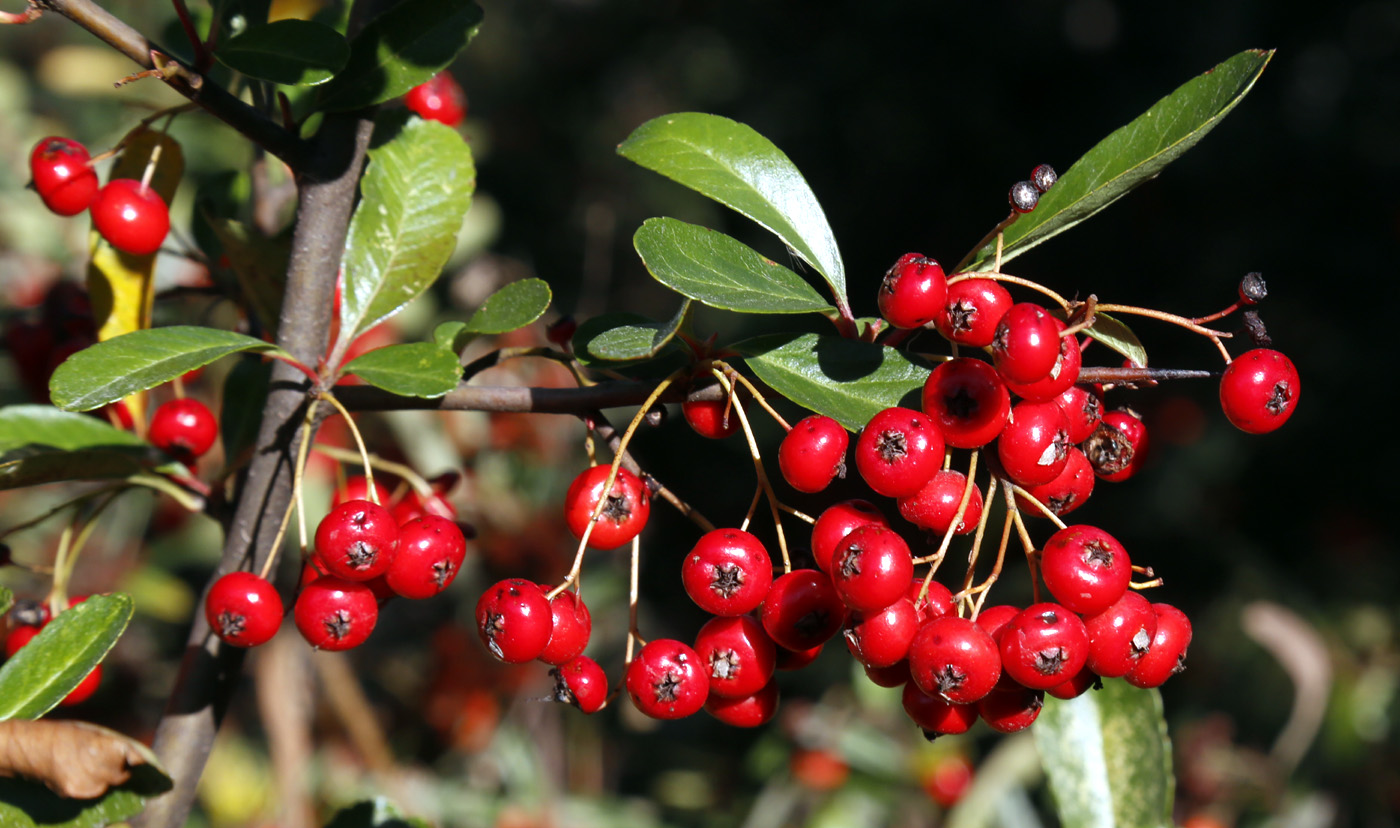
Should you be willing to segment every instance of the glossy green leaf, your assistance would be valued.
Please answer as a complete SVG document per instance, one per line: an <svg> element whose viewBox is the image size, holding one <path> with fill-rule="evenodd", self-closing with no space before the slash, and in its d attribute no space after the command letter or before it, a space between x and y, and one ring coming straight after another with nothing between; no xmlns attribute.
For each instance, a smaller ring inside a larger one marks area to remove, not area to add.
<svg viewBox="0 0 1400 828"><path fill-rule="evenodd" d="M599 317L604 325L581 326L575 338L576 350L581 345L584 353L597 360L612 361L633 361L651 358L660 353L682 328L691 309L691 300L686 299L673 317L668 322L654 322L641 317L628 314L615 314Z"/></svg>
<svg viewBox="0 0 1400 828"><path fill-rule="evenodd" d="M929 368L913 361L903 352L876 344L817 334L774 334L746 340L731 347L745 355L745 362L762 381L793 402L817 413L831 417L853 432L862 428L874 414L893 405L920 409L922 387L930 372Z"/></svg>
<svg viewBox="0 0 1400 828"><path fill-rule="evenodd" d="M634 246L649 271L657 280L683 295L708 306L734 311L754 313L837 313L835 309L802 277L725 234L671 218L647 219L634 236Z"/></svg>
<svg viewBox="0 0 1400 828"><path fill-rule="evenodd" d="M324 828L429 828L429 824L420 818L406 817L400 809L384 797L377 797L371 800L362 801L337 812Z"/></svg>
<svg viewBox="0 0 1400 828"><path fill-rule="evenodd" d="M129 595L119 594L95 595L61 613L44 626L41 632L0 667L0 720L13 718L34 719L56 706L101 661L123 632L133 613L133 603Z"/></svg>
<svg viewBox="0 0 1400 828"><path fill-rule="evenodd" d="M482 19L482 9L471 0L402 0L374 19L351 41L349 58L344 68L322 88L318 108L331 111L358 109L398 97L443 69L465 48L475 34Z"/></svg>
<svg viewBox="0 0 1400 828"><path fill-rule="evenodd" d="M1093 325L1082 332L1129 359L1136 365L1145 367L1148 363L1148 356L1145 348L1133 331L1121 321L1104 313L1096 313Z"/></svg>
<svg viewBox="0 0 1400 828"><path fill-rule="evenodd" d="M162 458L137 436L97 418L42 405L18 405L0 408L0 490L66 480L123 478L161 462Z"/></svg>
<svg viewBox="0 0 1400 828"><path fill-rule="evenodd" d="M1149 179L1197 143L1227 115L1251 89L1273 55L1273 50L1245 50L1181 86L1127 125L1110 134L1083 156L1041 197L1034 210L1017 218L1004 232L1003 263L1079 223ZM956 271L985 269L994 259L996 243L994 238L958 265Z"/></svg>
<svg viewBox="0 0 1400 828"><path fill-rule="evenodd" d="M224 42L215 53L215 57L223 64L252 78L284 85L316 85L328 81L337 72L344 68L351 51L343 35L328 26L308 20L283 19L250 28Z"/></svg>
<svg viewBox="0 0 1400 828"><path fill-rule="evenodd" d="M472 315L465 324L463 332L473 334L499 334L516 330L532 323L543 315L552 300L552 294L548 284L541 279L531 278L509 283L494 292Z"/></svg>
<svg viewBox="0 0 1400 828"><path fill-rule="evenodd" d="M1048 697L1033 730L1062 828L1171 828L1172 814L1174 783L1170 747L1159 692L1134 688L1121 679L1104 679L1102 690L1092 691L1067 702Z"/></svg>
<svg viewBox="0 0 1400 828"><path fill-rule="evenodd" d="M123 784L109 788L102 796L90 799L71 799L60 796L40 783L18 778L0 778L0 824L8 828L99 828L120 823L140 813L145 807L146 800L169 791L174 785L151 753L145 765L139 765L132 769L130 779ZM148 750L133 740L133 744L149 754Z"/></svg>
<svg viewBox="0 0 1400 828"><path fill-rule="evenodd" d="M398 395L431 398L443 396L457 387L463 369L456 354L433 343L420 342L388 346L369 351L348 364L345 370L370 384Z"/></svg>
<svg viewBox="0 0 1400 828"><path fill-rule="evenodd" d="M617 149L620 154L638 164L666 176L754 220L778 236L797 256L817 270L832 288L837 306L847 305L844 266L827 219L812 190L790 159L767 139L748 126L723 117L701 113L678 113L659 117L640 125Z"/></svg>
<svg viewBox="0 0 1400 828"><path fill-rule="evenodd" d="M134 331L94 345L69 357L53 374L50 384L51 395L55 405L71 411L86 411L113 402L133 393L155 387L230 354L247 351L284 353L274 345L257 338L219 329L191 326L173 326Z"/></svg>
<svg viewBox="0 0 1400 828"><path fill-rule="evenodd" d="M13 593L8 589L0 585L0 615L7 613L13 604Z"/></svg>
<svg viewBox="0 0 1400 828"><path fill-rule="evenodd" d="M389 142L369 151L369 164L360 184L362 197L352 217L344 262L345 282L340 321L342 332L361 333L401 309L433 284L454 248L457 232L469 207L475 184L475 171L469 147L458 133L439 122L411 119Z"/></svg>

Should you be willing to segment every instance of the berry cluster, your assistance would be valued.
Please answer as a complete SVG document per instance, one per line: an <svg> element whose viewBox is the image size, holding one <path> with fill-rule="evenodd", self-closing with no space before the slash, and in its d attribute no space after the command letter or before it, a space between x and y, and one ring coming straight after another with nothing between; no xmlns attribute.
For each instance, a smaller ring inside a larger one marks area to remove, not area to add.
<svg viewBox="0 0 1400 828"><path fill-rule="evenodd" d="M29 156L32 185L46 206L57 215L74 216L86 210L90 211L95 229L116 249L132 255L149 255L159 249L170 229L169 210L164 200L149 184L149 176L144 180L120 178L100 187L88 149L80 143L67 138L52 136L40 139Z"/></svg>

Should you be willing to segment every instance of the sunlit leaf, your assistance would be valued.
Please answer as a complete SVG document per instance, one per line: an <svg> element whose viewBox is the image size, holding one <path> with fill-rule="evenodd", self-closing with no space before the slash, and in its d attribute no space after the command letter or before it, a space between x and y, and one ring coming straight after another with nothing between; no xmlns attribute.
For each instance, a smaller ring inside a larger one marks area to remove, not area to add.
<svg viewBox="0 0 1400 828"><path fill-rule="evenodd" d="M410 343L399 345L391 345L369 351L349 363L345 370L372 385L399 395L431 398L440 397L455 389L462 375L462 367L456 354L433 343Z"/></svg>
<svg viewBox="0 0 1400 828"><path fill-rule="evenodd" d="M133 433L117 428L95 417L64 411L45 405L19 405L0 408L0 490L65 480L123 478L164 461L148 445Z"/></svg>
<svg viewBox="0 0 1400 828"><path fill-rule="evenodd" d="M15 718L28 719L38 718L58 704L103 658L123 632L133 612L133 604L129 596L122 594L92 596L56 616L26 645L0 667L0 720Z"/></svg>
<svg viewBox="0 0 1400 828"><path fill-rule="evenodd" d="M654 322L639 316L627 314L604 315L581 326L575 337L575 347L596 360L611 361L633 361L651 358L659 354L681 329L690 310L691 302L688 298L668 322Z"/></svg>

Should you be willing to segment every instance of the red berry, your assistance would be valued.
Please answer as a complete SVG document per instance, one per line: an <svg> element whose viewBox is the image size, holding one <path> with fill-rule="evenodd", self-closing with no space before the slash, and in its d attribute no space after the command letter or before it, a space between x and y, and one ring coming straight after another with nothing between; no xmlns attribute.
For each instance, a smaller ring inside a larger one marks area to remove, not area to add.
<svg viewBox="0 0 1400 828"><path fill-rule="evenodd" d="M781 442L778 453L779 467L784 478L793 488L801 492L814 493L825 489L835 477L845 475L845 457L849 442L849 436L845 428L832 418L820 415L811 415L796 423Z"/></svg>
<svg viewBox="0 0 1400 828"><path fill-rule="evenodd" d="M1078 616L1058 604L1042 603L1029 606L1006 624L997 638L1004 671L1011 679L1026 687L1044 690L1069 680L1083 668L1088 655L1089 645L1084 623Z"/></svg>
<svg viewBox="0 0 1400 828"><path fill-rule="evenodd" d="M425 515L402 524L399 528L399 538L395 555L384 574L388 587L395 593L406 598L423 599L439 594L451 584L459 572L466 555L466 543L464 535L456 523L446 518L433 515Z"/></svg>
<svg viewBox="0 0 1400 828"><path fill-rule="evenodd" d="M776 682L770 682L751 695L737 698L731 698L710 694L704 705L704 710L720 721L731 726L748 728L761 726L771 720L776 712L779 699L779 690Z"/></svg>
<svg viewBox="0 0 1400 828"><path fill-rule="evenodd" d="M853 614L846 624L845 638L849 651L862 665L872 668L886 668L904 661L908 653L909 646L919 626L919 618L912 602L906 598L900 598L882 610Z"/></svg>
<svg viewBox="0 0 1400 828"><path fill-rule="evenodd" d="M558 702L570 704L587 714L595 713L602 708L608 696L609 686L605 673L594 660L586 656L579 656L564 664L552 668L549 673L555 680L553 699Z"/></svg>
<svg viewBox="0 0 1400 828"><path fill-rule="evenodd" d="M790 650L785 647L778 645L776 651L776 670L785 671L792 671L801 670L817 659L825 644L818 645L799 651Z"/></svg>
<svg viewBox="0 0 1400 828"><path fill-rule="evenodd" d="M1023 487L1051 482L1063 471L1068 461L1070 445L1067 433L1068 429L1063 412L1054 402L1037 402L1023 401L1013 406L1010 419L997 441L997 455L1006 474L1014 481Z"/></svg>
<svg viewBox="0 0 1400 828"><path fill-rule="evenodd" d="M317 649L336 651L351 649L363 643L373 630L377 621L378 603L373 593L365 584L328 575L316 579L303 587L294 604L293 615L296 626L305 640Z"/></svg>
<svg viewBox="0 0 1400 828"><path fill-rule="evenodd" d="M1009 605L997 605L989 607L984 607L977 616L975 624L989 634L994 640L999 639L1001 632L1006 625L1020 613L1021 608Z"/></svg>
<svg viewBox="0 0 1400 828"><path fill-rule="evenodd" d="M925 693L941 696L948 701L963 704L972 703L989 693L999 680L1002 670L997 646L990 635L971 621L955 616L946 616L928 621L919 631L910 645L909 658L911 678Z"/></svg>
<svg viewBox="0 0 1400 828"><path fill-rule="evenodd" d="M980 700L976 705L979 716L994 730L1003 733L1014 733L1029 727L1037 718L1043 706L1044 691L1013 685L999 687Z"/></svg>
<svg viewBox="0 0 1400 828"><path fill-rule="evenodd" d="M251 572L235 571L221 576L212 586L205 600L205 617L210 627L221 640L241 648L257 646L271 639L279 629L284 612L283 603L276 589L266 580Z"/></svg>
<svg viewBox="0 0 1400 828"><path fill-rule="evenodd" d="M776 648L758 621L749 616L711 618L698 632L694 647L708 679L710 697L742 698L757 692L770 682L775 669Z"/></svg>
<svg viewBox="0 0 1400 828"><path fill-rule="evenodd" d="M1009 391L993 367L984 361L965 357L950 360L936 367L926 381L922 393L922 410L936 423L948 446L967 449L982 447L996 438L1007 423L1011 409Z"/></svg>
<svg viewBox="0 0 1400 828"><path fill-rule="evenodd" d="M12 628L5 640L5 654L7 658L11 658L41 632L42 625L22 625Z"/></svg>
<svg viewBox="0 0 1400 828"><path fill-rule="evenodd" d="M939 695L926 693L913 681L905 683L902 693L902 704L907 715L928 735L954 735L967 732L978 719L975 705L950 702Z"/></svg>
<svg viewBox="0 0 1400 828"><path fill-rule="evenodd" d="M927 590L924 589L924 576L912 580L906 595L916 608L920 624L934 618L952 614L954 610L954 603L949 589L936 581L929 581Z"/></svg>
<svg viewBox="0 0 1400 828"><path fill-rule="evenodd" d="M1082 357L1078 341L1074 336L1059 337L1060 349L1058 355L1049 373L1040 380L1030 383L1023 383L1008 382L1008 387L1011 392L1024 399L1035 401L1045 401L1054 400L1077 382L1082 365ZM1062 330L1065 326L1056 319L1058 329Z"/></svg>
<svg viewBox="0 0 1400 828"><path fill-rule="evenodd" d="M823 511L817 518L812 528L811 545L814 559L819 569L828 573L831 568L831 560L837 546L855 528L870 523L887 526L888 522L879 509L869 502L861 499L851 499L834 504Z"/></svg>
<svg viewBox="0 0 1400 828"><path fill-rule="evenodd" d="M578 594L566 589L555 596L550 602L552 625L548 642L538 657L540 661L553 665L562 665L580 656L586 647L591 636L591 614Z"/></svg>
<svg viewBox="0 0 1400 828"><path fill-rule="evenodd" d="M973 766L965 757L958 755L945 758L937 763L922 781L922 788L929 797L942 808L950 808L959 802L973 782Z"/></svg>
<svg viewBox="0 0 1400 828"><path fill-rule="evenodd" d="M1119 677L1127 674L1149 650L1156 632L1156 613L1151 604L1138 592L1128 590L1118 601L1099 613L1085 616L1084 621L1089 643L1087 666L1101 677Z"/></svg>
<svg viewBox="0 0 1400 828"><path fill-rule="evenodd" d="M1041 191L1030 181L1019 181L1012 186L1008 195L1008 201L1015 212L1019 214L1031 212L1037 204Z"/></svg>
<svg viewBox="0 0 1400 828"><path fill-rule="evenodd" d="M913 575L912 556L908 546L899 534L890 528L873 524L866 524L855 529L838 544L832 559L831 579L836 591L847 606L856 611L869 613L882 610L906 594Z"/></svg>
<svg viewBox="0 0 1400 828"><path fill-rule="evenodd" d="M613 549L632 540L646 524L650 508L650 493L645 484L635 475L620 466L616 478L589 536L588 547L601 550ZM576 477L565 495L564 507L566 523L575 537L582 538L600 500L604 500L604 489L610 470L609 465L598 465L585 470Z"/></svg>
<svg viewBox="0 0 1400 828"><path fill-rule="evenodd" d="M445 70L435 75L427 81L412 88L404 96L404 100L409 109L425 120L435 120L452 127L457 126L464 118L467 104L464 92L451 73Z"/></svg>
<svg viewBox="0 0 1400 828"><path fill-rule="evenodd" d="M1287 356L1275 350L1261 348L1249 351L1233 360L1223 374L1220 387L1220 397L1222 408L1228 420L1240 430L1253 434L1268 433L1283 425L1294 411L1300 391L1300 383L1297 370Z"/></svg>
<svg viewBox="0 0 1400 828"><path fill-rule="evenodd" d="M1033 303L1018 303L1005 313L998 324L991 346L994 363L998 372L1006 382L1024 384L1035 383L1048 376L1058 360L1061 350L1060 335L1061 324L1042 307Z"/></svg>
<svg viewBox="0 0 1400 828"><path fill-rule="evenodd" d="M944 337L955 344L978 348L986 347L992 344L998 324L1003 316L1013 305L1010 293L998 283L990 279L973 278L960 280L949 285L947 301L943 312L935 320L936 327Z"/></svg>
<svg viewBox="0 0 1400 828"><path fill-rule="evenodd" d="M91 697L100 686L102 675L102 665L98 664L68 693L60 703L61 706L71 706L79 704Z"/></svg>
<svg viewBox="0 0 1400 828"><path fill-rule="evenodd" d="M1168 604L1156 603L1151 606L1156 614L1157 626L1150 648L1124 676L1127 681L1134 686L1146 688L1159 686L1172 676L1184 670L1187 652L1192 636L1192 626L1187 616L1178 609Z"/></svg>
<svg viewBox="0 0 1400 828"><path fill-rule="evenodd" d="M315 535L315 554L322 567L328 574L349 580L364 581L384 574L394 561L399 542L399 528L388 509L364 500L351 500L334 507L318 525Z"/></svg>
<svg viewBox="0 0 1400 828"><path fill-rule="evenodd" d="M809 569L796 569L774 580L761 608L760 619L765 630L777 645L797 652L806 651L824 644L842 628L847 616L847 610L828 576L820 571Z"/></svg>
<svg viewBox="0 0 1400 828"><path fill-rule="evenodd" d="M148 434L150 443L178 459L192 459L201 456L211 448L218 435L218 425L213 413L202 403L192 398L173 399L158 407L152 416Z"/></svg>
<svg viewBox="0 0 1400 828"><path fill-rule="evenodd" d="M1072 611L1086 615L1095 614L1108 608L1123 596L1131 577L1131 564L1128 554L1117 540L1099 528L1087 525L1072 525L1058 531L1047 540L1041 553L1041 574L1046 586L1057 601Z"/></svg>
<svg viewBox="0 0 1400 828"><path fill-rule="evenodd" d="M1056 516L1065 516L1084 504L1092 493L1096 477L1092 467L1082 451L1076 447L1070 446L1067 461L1059 476L1047 483L1025 487L1027 493L1044 505ZM1022 508L1028 514L1037 515L1041 512L1028 504L1018 494L1018 501L1023 502Z"/></svg>
<svg viewBox="0 0 1400 828"><path fill-rule="evenodd" d="M1090 438L1083 442L1082 449L1098 477L1111 482L1120 482L1136 474L1145 461L1149 445L1147 428L1134 413L1122 409L1105 414Z"/></svg>
<svg viewBox="0 0 1400 828"><path fill-rule="evenodd" d="M527 580L517 578L500 581L488 589L478 600L475 611L478 633L482 641L496 658L507 663L523 663L537 659L545 649L552 633L553 619L550 603L539 585Z"/></svg>
<svg viewBox="0 0 1400 828"><path fill-rule="evenodd" d="M679 719L693 714L701 709L708 697L710 684L701 659L693 649L678 641L667 639L649 641L627 667L624 684L636 708L645 715L659 719Z"/></svg>
<svg viewBox="0 0 1400 828"><path fill-rule="evenodd" d="M440 517L454 522L457 517L457 510L442 494L433 493L425 497L410 489L403 498L391 506L391 514L400 526L412 520L429 515ZM388 498L381 498L380 503L388 503ZM369 499L362 495L359 499Z"/></svg>
<svg viewBox="0 0 1400 828"><path fill-rule="evenodd" d="M893 407L882 410L873 416L859 436L855 451L856 466L865 482L877 493L891 497L902 497L912 495L922 488L943 463L944 441L937 425L927 416L912 409Z"/></svg>
<svg viewBox="0 0 1400 828"><path fill-rule="evenodd" d="M963 473L949 469L937 471L927 484L915 495L897 500L900 514L907 520L922 528L941 536L947 532L952 523L962 499L968 480ZM976 527L983 509L983 499L979 488L974 483L969 493L967 505L955 530L954 534L967 534Z"/></svg>
<svg viewBox="0 0 1400 828"><path fill-rule="evenodd" d="M170 229L170 222L168 208L161 196L149 187L134 179L114 179L99 191L90 208L95 229L116 249L132 255L145 255L154 253L159 249Z"/></svg>
<svg viewBox="0 0 1400 828"><path fill-rule="evenodd" d="M30 170L34 188L48 209L60 216L73 216L89 208L97 194L100 185L90 162L89 151L80 143L63 137L52 136L41 139L33 148L30 158Z"/></svg>
<svg viewBox="0 0 1400 828"><path fill-rule="evenodd" d="M1077 674L1064 682L1053 687L1045 689L1045 693L1059 699L1067 700L1075 698L1095 687L1102 687L1100 676L1086 665Z"/></svg>
<svg viewBox="0 0 1400 828"><path fill-rule="evenodd" d="M717 400L687 400L682 403L682 412L686 421L697 434L710 439L723 439L732 435L738 431L741 425L738 414L733 410L733 406L727 398Z"/></svg>
<svg viewBox="0 0 1400 828"><path fill-rule="evenodd" d="M337 488L332 497L331 506L335 507L352 500L372 500L369 495L370 487L366 477L361 475L349 477L344 486ZM391 502L392 492L376 479L373 485L378 504L387 506ZM399 524L407 521L398 520L396 514L395 519Z"/></svg>
<svg viewBox="0 0 1400 828"><path fill-rule="evenodd" d="M909 672L907 660L901 660L892 665L878 668L863 665L865 674L870 681L878 686L888 688L902 687L909 682Z"/></svg>
<svg viewBox="0 0 1400 828"><path fill-rule="evenodd" d="M1103 413L1101 393L1097 386L1077 384L1067 389L1054 399L1066 416L1069 441L1077 445L1085 441L1098 427Z"/></svg>
<svg viewBox="0 0 1400 828"><path fill-rule="evenodd" d="M947 284L944 272L938 262L917 253L907 253L898 260L885 275L878 293L878 306L881 314L893 327L906 329L919 328L931 323L944 309L947 298Z"/></svg>
<svg viewBox="0 0 1400 828"><path fill-rule="evenodd" d="M756 609L763 601L772 583L772 564L762 543L753 534L737 529L715 529L702 536L682 563L681 574L685 591L699 607L709 613L722 616L739 616Z"/></svg>

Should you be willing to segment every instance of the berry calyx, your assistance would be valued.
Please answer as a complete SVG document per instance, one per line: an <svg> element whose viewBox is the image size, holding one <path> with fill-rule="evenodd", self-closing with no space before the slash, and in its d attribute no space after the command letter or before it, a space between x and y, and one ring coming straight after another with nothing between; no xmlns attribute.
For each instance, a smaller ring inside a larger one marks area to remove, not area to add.
<svg viewBox="0 0 1400 828"><path fill-rule="evenodd" d="M1157 617L1152 605L1139 593L1128 589L1120 599L1101 612L1083 617L1089 644L1089 651L1086 665L1097 675L1111 678L1125 675L1148 653L1156 633Z"/></svg>
<svg viewBox="0 0 1400 828"><path fill-rule="evenodd" d="M1157 627L1149 649L1124 676L1127 682L1137 687L1147 688L1159 686L1173 675L1184 671L1187 652L1192 636L1192 626L1187 616L1178 609L1165 603L1156 603L1151 606L1156 615Z"/></svg>
<svg viewBox="0 0 1400 828"><path fill-rule="evenodd" d="M134 179L114 179L99 190L90 207L94 226L106 241L118 250L133 255L146 255L154 253L159 249L170 229L169 210L163 198L151 188Z"/></svg>
<svg viewBox="0 0 1400 828"><path fill-rule="evenodd" d="M777 645L796 652L808 651L825 643L841 629L846 620L847 609L828 576L820 571L811 569L796 569L774 580L760 610L760 620L765 630Z"/></svg>
<svg viewBox="0 0 1400 828"><path fill-rule="evenodd" d="M84 144L55 135L40 139L30 154L30 172L35 190L48 209L61 216L74 216L90 207L100 188L97 176L90 164L90 155Z"/></svg>
<svg viewBox="0 0 1400 828"><path fill-rule="evenodd" d="M540 586L528 580L516 578L497 582L480 597L475 608L475 617L479 636L493 656L506 663L524 663L538 658L545 649L551 636L553 623L552 608Z"/></svg>
<svg viewBox="0 0 1400 828"><path fill-rule="evenodd" d="M317 649L336 651L351 649L363 643L373 630L377 621L378 603L372 591L365 584L328 575L316 579L304 585L294 604L293 617L298 630L307 642Z"/></svg>
<svg viewBox="0 0 1400 828"><path fill-rule="evenodd" d="M960 357L942 363L931 372L922 390L922 410L936 423L948 446L965 449L978 448L990 442L1000 434L1010 417L1011 407L1009 391L992 366L978 359Z"/></svg>
<svg viewBox="0 0 1400 828"><path fill-rule="evenodd" d="M835 550L832 560L831 580L836 591L846 605L857 612L874 613L887 607L906 594L913 575L912 555L908 546L899 534L890 528L874 524L866 524L855 529L842 540Z"/></svg>
<svg viewBox="0 0 1400 828"><path fill-rule="evenodd" d="M760 541L750 533L737 529L715 529L702 536L682 563L681 574L685 591L701 609L718 616L739 616L757 608L763 601L772 583L772 565L766 550Z"/></svg>
<svg viewBox="0 0 1400 828"><path fill-rule="evenodd" d="M1124 595L1131 577L1131 564L1127 552L1118 541L1102 529L1087 525L1072 525L1058 531L1047 540L1041 553L1041 574L1047 588L1058 602L1074 612L1086 615L1099 613L1111 606Z"/></svg>
<svg viewBox="0 0 1400 828"><path fill-rule="evenodd" d="M218 425L213 413L202 403L192 398L173 399L158 407L152 416L148 436L153 445L182 461L195 459L207 452L218 437Z"/></svg>
<svg viewBox="0 0 1400 828"><path fill-rule="evenodd" d="M812 528L811 543L813 557L818 568L825 572L831 572L831 560L837 546L855 528L870 523L887 526L888 522L882 512L867 500L851 499L834 504L823 511L817 518Z"/></svg>
<svg viewBox="0 0 1400 828"><path fill-rule="evenodd" d="M365 581L383 574L389 570L397 553L400 535L398 526L388 509L365 500L351 500L334 507L318 525L315 535L315 555L323 570L329 574L348 580Z"/></svg>
<svg viewBox="0 0 1400 828"><path fill-rule="evenodd" d="M807 493L814 493L825 489L835 477L845 475L845 457L849 442L849 432L834 419L821 415L812 415L796 423L781 442L778 453L779 468L785 480L796 490Z"/></svg>
<svg viewBox="0 0 1400 828"><path fill-rule="evenodd" d="M1086 445L1085 449L1094 449L1095 454L1087 454L1098 476L1109 482L1120 482L1134 476L1142 467L1148 457L1149 441L1146 425L1136 413L1126 409L1118 409L1103 415L1100 425ZM1095 455L1107 460L1102 464L1094 462Z"/></svg>
<svg viewBox="0 0 1400 828"><path fill-rule="evenodd" d="M941 465L944 452L944 440L936 424L924 414L907 408L892 407L880 411L872 417L858 438L855 453L856 466L865 482L877 493L891 497L904 497L914 494L924 486Z"/></svg>
<svg viewBox="0 0 1400 828"><path fill-rule="evenodd" d="M460 570L466 554L466 540L459 526L449 519L435 515L426 515L399 525L396 551L384 575L388 586L395 594L412 599L425 599L441 593L453 582Z"/></svg>
<svg viewBox="0 0 1400 828"><path fill-rule="evenodd" d="M704 625L697 634L694 649L700 659L709 682L710 697L742 698L756 693L769 683L776 666L776 647L758 622L749 615L723 618L713 618Z"/></svg>
<svg viewBox="0 0 1400 828"><path fill-rule="evenodd" d="M587 715L594 713L603 708L609 689L606 674L594 660L586 656L579 656L564 664L554 667L549 671L555 682L553 697L555 701L572 705Z"/></svg>
<svg viewBox="0 0 1400 828"><path fill-rule="evenodd" d="M1261 348L1249 351L1233 360L1223 374L1220 386L1220 401L1227 419L1237 428L1251 434L1268 433L1282 426L1292 414L1296 406L1300 390L1299 375L1290 359L1276 350Z"/></svg>
<svg viewBox="0 0 1400 828"><path fill-rule="evenodd" d="M701 709L708 697L710 684L701 659L693 649L681 642L669 639L657 639L646 644L628 666L625 678L625 687L635 706L645 715L659 719L679 719L693 714Z"/></svg>
<svg viewBox="0 0 1400 828"><path fill-rule="evenodd" d="M1043 690L1056 686L1072 678L1083 668L1088 655L1089 645L1084 623L1079 617L1058 604L1040 603L1026 608L1004 627L997 638L1004 671L1013 680L1025 687Z"/></svg>
<svg viewBox="0 0 1400 828"><path fill-rule="evenodd" d="M944 271L937 261L917 253L906 253L885 274L878 293L878 305L881 315L895 328L910 329L923 327L933 321L944 309L947 298L947 284Z"/></svg>
<svg viewBox="0 0 1400 828"><path fill-rule="evenodd" d="M989 693L1001 677L1002 667L997 645L986 631L969 620L955 616L946 616L931 620L922 626L910 645L909 656L910 673L914 683L927 694L940 696L948 701L963 704L973 703Z"/></svg>
<svg viewBox="0 0 1400 828"><path fill-rule="evenodd" d="M604 489L610 470L609 465L597 465L587 469L577 476L566 493L564 503L565 520L570 530L576 538L582 538L599 500L606 499L589 536L588 547L600 550L613 549L632 540L646 524L650 509L650 492L640 478L620 466L610 491L605 496Z"/></svg>
<svg viewBox="0 0 1400 828"><path fill-rule="evenodd" d="M276 589L266 580L251 572L235 571L223 575L211 586L204 605L205 617L210 627L222 641L240 647L252 647L260 645L271 639L279 629L284 612L283 603Z"/></svg>
<svg viewBox="0 0 1400 828"><path fill-rule="evenodd" d="M934 320L936 328L943 337L955 344L979 348L991 345L1000 319L1014 305L1010 293L996 281L983 278L971 278L954 282L948 286L948 294L944 310Z"/></svg>

